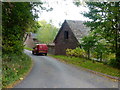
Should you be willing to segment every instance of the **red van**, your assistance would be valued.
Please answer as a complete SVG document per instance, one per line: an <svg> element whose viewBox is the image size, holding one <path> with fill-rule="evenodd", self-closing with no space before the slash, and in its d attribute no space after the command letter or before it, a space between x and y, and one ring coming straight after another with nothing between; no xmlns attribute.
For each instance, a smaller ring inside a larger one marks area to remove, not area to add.
<svg viewBox="0 0 120 90"><path fill-rule="evenodd" d="M37 45L33 48L32 53L33 55L38 54L43 54L47 55L48 49L47 45L45 44L35 44Z"/></svg>

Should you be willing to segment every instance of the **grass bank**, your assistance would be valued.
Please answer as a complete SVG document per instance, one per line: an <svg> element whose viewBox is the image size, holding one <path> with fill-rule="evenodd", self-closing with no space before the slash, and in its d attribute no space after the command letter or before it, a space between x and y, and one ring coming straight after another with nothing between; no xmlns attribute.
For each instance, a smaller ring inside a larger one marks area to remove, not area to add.
<svg viewBox="0 0 120 90"><path fill-rule="evenodd" d="M98 72L113 76L118 77L120 77L120 70L109 66L107 65L102 64L104 63L97 62L93 63L91 60L87 60L83 58L74 57L70 57L58 55L49 55L60 60L61 61L66 62L66 63L75 65L81 67L85 68Z"/></svg>
<svg viewBox="0 0 120 90"><path fill-rule="evenodd" d="M29 47L25 46L24 49L26 49L32 51L33 49Z"/></svg>
<svg viewBox="0 0 120 90"><path fill-rule="evenodd" d="M29 71L32 65L32 61L30 57L23 53L22 55L11 54L9 55L3 55L2 58L2 62L3 60L2 65L2 70L3 68L2 74L3 72L2 77L2 87L5 88L13 84L15 81L22 80L24 75Z"/></svg>
<svg viewBox="0 0 120 90"><path fill-rule="evenodd" d="M0 50L0 90L2 87L2 52Z"/></svg>

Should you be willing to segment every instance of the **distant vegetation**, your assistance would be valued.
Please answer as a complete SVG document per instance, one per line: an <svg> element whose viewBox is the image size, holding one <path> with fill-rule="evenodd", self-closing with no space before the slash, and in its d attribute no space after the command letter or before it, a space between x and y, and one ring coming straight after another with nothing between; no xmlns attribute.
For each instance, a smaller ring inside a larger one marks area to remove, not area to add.
<svg viewBox="0 0 120 90"><path fill-rule="evenodd" d="M58 31L58 28L57 28L51 24L46 22L46 21L43 20L38 22L40 26L40 27L37 31L37 39L41 42L39 43L44 43L48 44L53 43L53 41Z"/></svg>

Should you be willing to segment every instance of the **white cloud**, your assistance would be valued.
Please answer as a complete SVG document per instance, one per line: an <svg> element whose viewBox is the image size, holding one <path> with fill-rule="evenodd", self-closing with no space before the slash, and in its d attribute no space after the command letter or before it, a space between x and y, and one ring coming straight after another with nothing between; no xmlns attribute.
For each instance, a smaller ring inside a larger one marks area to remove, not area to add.
<svg viewBox="0 0 120 90"><path fill-rule="evenodd" d="M44 11L40 14L39 13L40 18L37 20L46 20L48 23L51 19L52 20L54 25L57 27L59 27L59 23L62 23L65 19L68 20L80 20L84 21L85 20L89 20L86 18L81 14L79 14L85 11L89 11L87 10L89 9L82 6L78 7L74 5L72 0L43 0L49 3L49 6L53 8L53 10L48 12Z"/></svg>

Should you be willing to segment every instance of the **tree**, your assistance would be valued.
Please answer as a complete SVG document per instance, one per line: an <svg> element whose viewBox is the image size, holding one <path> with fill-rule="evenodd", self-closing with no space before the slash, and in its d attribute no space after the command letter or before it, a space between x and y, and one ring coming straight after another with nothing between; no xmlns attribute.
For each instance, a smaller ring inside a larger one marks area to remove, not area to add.
<svg viewBox="0 0 120 90"><path fill-rule="evenodd" d="M92 58L90 57L100 59L101 63L102 61L103 57L102 59L103 55L105 55L107 53L108 54L109 53L108 46L105 39L99 34L96 32L99 32L99 30L95 30L97 31L90 32L89 35L82 38L82 43L81 44L84 49L88 52L88 59Z"/></svg>
<svg viewBox="0 0 120 90"><path fill-rule="evenodd" d="M40 26L41 26L37 32L37 36L38 40L42 43L46 43L47 44L52 43L58 31L58 29L54 26L50 24L43 20L44 21L39 21Z"/></svg>
<svg viewBox="0 0 120 90"><path fill-rule="evenodd" d="M120 64L120 30L119 26L120 20L119 16L120 14L120 2L87 2L87 7L88 7L90 11L87 13L82 14L86 17L87 17L93 21L89 21L84 24L87 25L89 27L91 27L91 31L96 31L97 29L101 30L95 34L99 33L97 34L99 34L107 41L111 48L111 52L114 52L116 55L116 62L119 68Z"/></svg>
<svg viewBox="0 0 120 90"><path fill-rule="evenodd" d="M83 48L87 51L88 55L88 59L90 59L90 51L94 48L96 41L97 43L97 38L90 34L91 35L86 36L82 38L82 43L81 44Z"/></svg>
<svg viewBox="0 0 120 90"><path fill-rule="evenodd" d="M23 38L26 31L30 29L30 27L32 27L35 23L35 18L37 18L37 14L35 13L38 11L35 11L35 6L40 6L40 8L43 3L39 2L40 3L24 2L2 2L2 40L3 38L2 43L3 54L6 53L10 53L8 52L15 53L22 53L23 51ZM34 10L34 15L33 13Z"/></svg>
<svg viewBox="0 0 120 90"><path fill-rule="evenodd" d="M97 52L97 59L101 59L100 60L101 63L103 59L103 54L106 54L107 50L106 45L105 45L101 42L97 42L96 47L95 45L94 51Z"/></svg>

